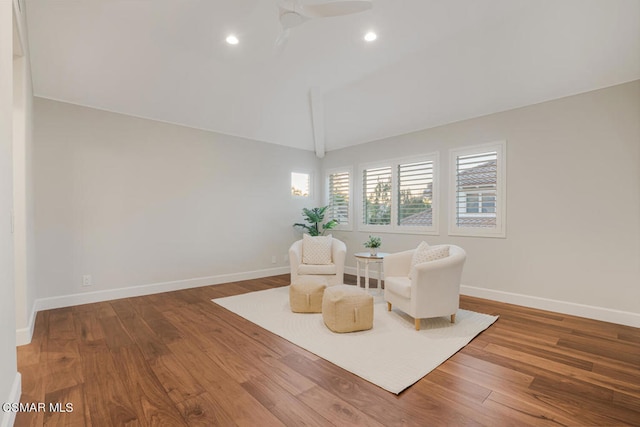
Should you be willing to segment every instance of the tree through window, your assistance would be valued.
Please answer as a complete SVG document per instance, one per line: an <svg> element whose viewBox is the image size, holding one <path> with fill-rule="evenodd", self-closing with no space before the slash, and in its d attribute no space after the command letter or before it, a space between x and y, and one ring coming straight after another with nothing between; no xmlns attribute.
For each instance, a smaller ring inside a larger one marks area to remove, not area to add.
<svg viewBox="0 0 640 427"><path fill-rule="evenodd" d="M362 187L362 196L361 229L369 231L384 231L422 233L437 233L437 181L436 177L437 155L428 155L408 159L392 160L382 164L361 167Z"/></svg>

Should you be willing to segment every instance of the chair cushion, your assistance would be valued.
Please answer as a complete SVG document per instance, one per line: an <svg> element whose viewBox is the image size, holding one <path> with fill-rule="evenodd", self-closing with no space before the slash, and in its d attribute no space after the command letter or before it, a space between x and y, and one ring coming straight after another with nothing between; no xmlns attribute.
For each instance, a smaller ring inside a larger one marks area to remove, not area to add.
<svg viewBox="0 0 640 427"><path fill-rule="evenodd" d="M332 236L311 236L307 234L303 234L302 255L302 263L307 264L320 265L331 264L332 260L331 258L332 254Z"/></svg>
<svg viewBox="0 0 640 427"><path fill-rule="evenodd" d="M410 269L408 276L411 280L414 268L416 265L448 257L449 255L449 246L429 247L426 242L422 242L418 247L414 253L411 264Z"/></svg>
<svg viewBox="0 0 640 427"><path fill-rule="evenodd" d="M408 299L412 298L411 297L411 281L408 277L398 276L393 277L385 277L384 283L385 287L385 291L391 292L398 295Z"/></svg>
<svg viewBox="0 0 640 427"><path fill-rule="evenodd" d="M311 264L300 264L297 269L298 275L333 275L337 274L337 266L334 264L317 265Z"/></svg>
<svg viewBox="0 0 640 427"><path fill-rule="evenodd" d="M423 240L418 246L414 252L410 265L408 277L411 278L411 272L414 266L419 263L424 262L424 258L425 254L429 249L429 245Z"/></svg>

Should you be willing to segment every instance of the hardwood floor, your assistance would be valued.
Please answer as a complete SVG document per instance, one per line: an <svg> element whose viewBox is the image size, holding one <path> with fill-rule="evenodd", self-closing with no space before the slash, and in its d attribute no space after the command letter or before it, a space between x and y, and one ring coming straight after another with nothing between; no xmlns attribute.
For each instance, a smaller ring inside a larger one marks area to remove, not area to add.
<svg viewBox="0 0 640 427"><path fill-rule="evenodd" d="M428 426L454 425L519 426L605 426L640 425L640 329L606 323L463 296L460 308L501 315L497 322L439 367L397 397L278 337L209 301L213 298L287 285L289 275L266 278L46 311L38 313L32 343L18 348L18 363L22 378L22 403L72 403L73 412L18 412L15 426L63 425L76 426L162 425L177 426L363 425L384 426L405 425ZM347 276L351 284L356 278Z"/></svg>

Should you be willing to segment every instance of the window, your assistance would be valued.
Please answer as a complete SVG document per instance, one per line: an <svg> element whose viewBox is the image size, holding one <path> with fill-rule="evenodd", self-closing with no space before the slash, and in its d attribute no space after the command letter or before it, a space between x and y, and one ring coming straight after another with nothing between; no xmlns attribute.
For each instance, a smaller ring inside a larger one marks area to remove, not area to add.
<svg viewBox="0 0 640 427"><path fill-rule="evenodd" d="M451 183L451 216L449 228L449 234L455 235L497 237L505 237L505 208L506 204L504 187L506 142L499 142L490 144L453 150L450 151L452 176Z"/></svg>
<svg viewBox="0 0 640 427"><path fill-rule="evenodd" d="M310 197L310 192L311 184L310 173L291 172L291 192L292 196L299 197L303 197L307 198Z"/></svg>
<svg viewBox="0 0 640 427"><path fill-rule="evenodd" d="M398 204L399 210L397 220L397 225L401 227L411 227L418 226L431 227L433 224L433 212L432 208L433 200L433 175L434 161L424 161L415 163L402 164L398 164Z"/></svg>
<svg viewBox="0 0 640 427"><path fill-rule="evenodd" d="M377 168L365 169L363 172L363 224L370 225L389 225L391 221L391 167L381 167Z"/></svg>
<svg viewBox="0 0 640 427"><path fill-rule="evenodd" d="M494 190L487 190L486 192L466 193L466 202L465 212L466 214L475 213L492 213L491 217L495 217L495 194Z"/></svg>
<svg viewBox="0 0 640 427"><path fill-rule="evenodd" d="M327 171L326 175L327 179L327 204L329 207L324 218L338 220L339 224L335 229L352 230L351 215L352 208L351 199L351 179L352 173L350 169L337 170Z"/></svg>
<svg viewBox="0 0 640 427"><path fill-rule="evenodd" d="M361 167L362 186L361 201L362 210L360 228L366 231L379 231L425 233L437 234L437 217L435 208L436 204L437 189L435 180L437 163L437 155L432 155L391 161L384 164L365 166Z"/></svg>

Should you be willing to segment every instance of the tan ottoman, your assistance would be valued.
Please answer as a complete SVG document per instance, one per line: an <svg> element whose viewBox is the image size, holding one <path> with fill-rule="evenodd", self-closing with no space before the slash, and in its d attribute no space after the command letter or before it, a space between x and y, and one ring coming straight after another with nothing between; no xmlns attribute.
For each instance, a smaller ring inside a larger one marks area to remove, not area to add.
<svg viewBox="0 0 640 427"><path fill-rule="evenodd" d="M305 280L291 284L289 292L290 303L291 311L299 313L320 313L322 310L322 302L326 284L321 281L313 280Z"/></svg>
<svg viewBox="0 0 640 427"><path fill-rule="evenodd" d="M335 332L351 332L371 329L373 326L373 297L366 292L356 287L347 285L339 285L330 287L325 290L322 305L322 312L325 325L331 330Z"/></svg>

